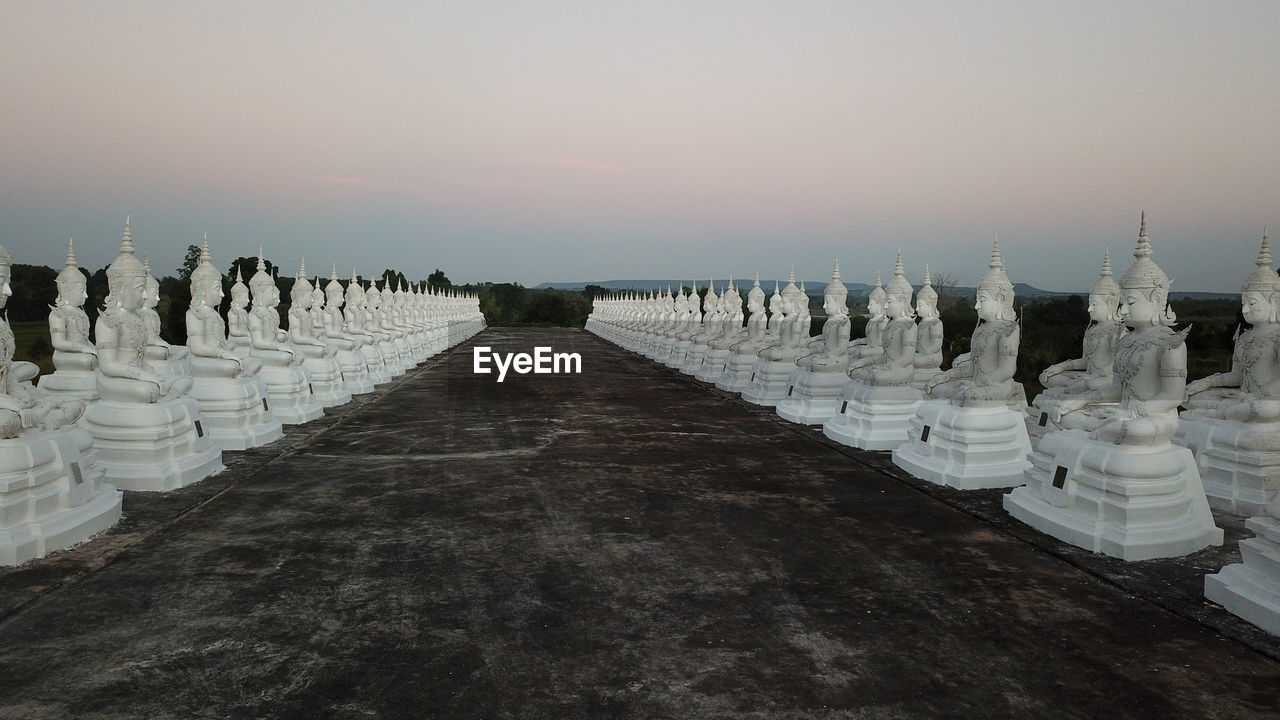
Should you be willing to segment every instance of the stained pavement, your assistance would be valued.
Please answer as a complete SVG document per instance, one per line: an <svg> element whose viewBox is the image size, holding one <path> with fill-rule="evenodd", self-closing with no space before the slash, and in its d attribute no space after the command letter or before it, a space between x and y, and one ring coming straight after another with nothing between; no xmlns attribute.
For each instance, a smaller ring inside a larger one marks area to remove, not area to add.
<svg viewBox="0 0 1280 720"><path fill-rule="evenodd" d="M269 447L228 455L230 472L167 495L127 493L123 525L79 548L18 568L0 570L0 718L573 718L1276 717L1280 712L1280 643L1204 601L1197 591L1203 572L1237 558L1238 523L1228 524L1228 544L1184 560L1126 563L1078 551L1020 526L999 512L999 492L960 493L902 478L882 455L849 450L577 330L491 329L444 356ZM537 344L583 354L584 373L576 376L473 376L469 347L528 352Z"/></svg>

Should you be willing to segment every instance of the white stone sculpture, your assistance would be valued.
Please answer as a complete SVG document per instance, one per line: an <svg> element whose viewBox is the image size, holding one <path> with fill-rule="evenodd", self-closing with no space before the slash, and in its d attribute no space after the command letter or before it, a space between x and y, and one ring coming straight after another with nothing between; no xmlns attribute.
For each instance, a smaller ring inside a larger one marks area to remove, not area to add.
<svg viewBox="0 0 1280 720"><path fill-rule="evenodd" d="M707 290L703 300L703 321L700 329L690 337L690 344L684 361L678 369L683 373L689 375L694 375L701 366L709 349L709 342L718 335L722 325L723 313L720 302L720 297L715 293L714 280L708 282Z"/></svg>
<svg viewBox="0 0 1280 720"><path fill-rule="evenodd" d="M260 375L266 387L271 412L285 424L302 424L323 416L323 407L313 394L306 374L301 366L304 357L296 352L287 341L287 336L280 328L278 308L280 294L274 278L266 270L264 259L260 250L257 265L257 270L248 283L252 297L252 307L247 318L252 346L249 354L263 363Z"/></svg>
<svg viewBox="0 0 1280 720"><path fill-rule="evenodd" d="M227 313L227 347L239 356L244 357L249 357L252 350L252 338L249 327L249 313L248 308L250 301L249 287L243 281L240 266L236 265L236 276L230 290L231 297Z"/></svg>
<svg viewBox="0 0 1280 720"><path fill-rule="evenodd" d="M908 441L893 450L893 462L920 479L961 489L1008 487L1022 484L1030 446L1021 409L1025 406L1021 385L1013 380L1021 332L1013 310L1014 289L1006 274L998 243L994 243L988 271L978 285L976 306L979 322L971 337L971 351L967 363L940 374L925 388L929 400L920 404L912 420Z"/></svg>
<svg viewBox="0 0 1280 720"><path fill-rule="evenodd" d="M281 422L269 410L266 389L258 374L262 365L256 358L237 355L226 346L226 327L218 311L223 296L221 272L213 265L206 237L202 243L198 264L191 274L191 304L185 316L192 386L190 394L198 403L203 420L203 428L209 439L223 450L242 450L263 445L280 438L283 434Z"/></svg>
<svg viewBox="0 0 1280 720"><path fill-rule="evenodd" d="M917 339L919 330L911 304L913 289L906 279L899 252L894 275L884 294L882 309L887 321L880 331L881 351L875 354L868 353L851 363L850 380L841 393L839 412L823 424L824 435L843 444L870 450L891 450L907 440L912 420L922 400L922 392L912 386L917 355Z"/></svg>
<svg viewBox="0 0 1280 720"><path fill-rule="evenodd" d="M783 291L782 317L779 322L779 339L777 344L762 349L753 370L753 377L740 395L745 401L762 406L773 407L786 396L791 372L796 369L795 359L804 353L809 340L810 322L807 296L795 283L795 276L793 268L789 274L788 284Z"/></svg>
<svg viewBox="0 0 1280 720"><path fill-rule="evenodd" d="M344 289L336 274L336 265L334 265L327 283L322 291L318 280L313 298L318 292L323 302L319 304L322 333L320 339L332 348L341 370L342 378L352 395L366 394L375 390L372 373L364 355L360 351L360 347L372 339L368 336L348 333L342 310L344 302Z"/></svg>
<svg viewBox="0 0 1280 720"><path fill-rule="evenodd" d="M353 267L352 275L346 289L344 317L346 326L346 331L357 343L358 348L367 363L371 379L376 386L392 380L392 371L386 364L387 360L382 352L382 342L387 338L366 327L365 294Z"/></svg>
<svg viewBox="0 0 1280 720"><path fill-rule="evenodd" d="M162 325L161 319L156 309L160 300L158 280L154 277L148 261L144 259L143 267L146 274L146 284L144 302L138 313L143 320L147 331L146 360L153 370L162 376L183 377L190 376L189 353L187 347L171 345L161 337Z"/></svg>
<svg viewBox="0 0 1280 720"><path fill-rule="evenodd" d="M304 260L300 265L290 296L288 340L294 351L302 357L302 368L306 375L315 401L323 407L333 407L345 404L351 400L351 393L346 387L334 349L320 339L312 322L311 310L313 298L313 289L306 273Z"/></svg>
<svg viewBox="0 0 1280 720"><path fill-rule="evenodd" d="M147 273L135 255L130 228L126 222L119 254L107 269L109 289L106 305L96 321L95 333L99 355L98 384L102 399L87 409L83 422L90 435L106 480L125 490L166 491L194 483L222 470L221 449L206 437L197 401L187 393L194 383L190 377L160 376L146 361L148 333L144 319L139 315L145 299Z"/></svg>
<svg viewBox="0 0 1280 720"><path fill-rule="evenodd" d="M1186 396L1186 331L1173 331L1174 316L1168 305L1169 279L1154 262L1144 216L1132 264L1122 277L1120 317L1130 331L1118 339L1111 385L1068 398L1057 404L1059 413L1079 412L1097 419L1093 431L1065 430L1045 434L1026 474L1027 486L1005 495L1004 506L1014 517L1056 538L1089 550L1128 560L1181 556L1223 542L1223 533L1214 523L1191 451L1169 443L1178 425L1177 408Z"/></svg>
<svg viewBox="0 0 1280 720"><path fill-rule="evenodd" d="M838 260L836 260L830 282L824 291L824 308L827 318L821 334L821 343L814 353L799 356L795 362L796 368L789 373L786 395L777 402L775 409L779 416L789 421L804 424L822 424L839 413L842 389L848 383L850 323L847 304L847 290L842 282Z"/></svg>
<svg viewBox="0 0 1280 720"><path fill-rule="evenodd" d="M703 312L708 309L704 305L700 311L697 289L697 280L692 282L692 290L687 303L686 315L682 323L682 329L676 336L671 354L664 363L670 367L678 369L684 365L694 336L702 330Z"/></svg>
<svg viewBox="0 0 1280 720"><path fill-rule="evenodd" d="M1068 414L1066 427L1056 420L1060 417L1059 406L1064 399L1109 386L1112 381L1115 346L1125 329L1119 318L1120 288L1112 276L1110 254L1107 250L1099 279L1090 291L1087 309L1091 322L1084 335L1082 357L1065 361L1051 366L1042 372L1039 379L1046 388L1026 410L1026 421L1033 448L1037 447L1043 435L1054 430L1069 429L1073 418L1084 417L1079 414Z"/></svg>
<svg viewBox="0 0 1280 720"><path fill-rule="evenodd" d="M754 283L747 296L747 307L750 314L746 322L746 327L740 339L729 347L725 367L716 383L716 387L729 392L740 393L749 383L759 351L770 343L768 336L770 320L765 308L765 293L760 284L757 272ZM779 308L782 297L775 282L775 294Z"/></svg>
<svg viewBox="0 0 1280 720"><path fill-rule="evenodd" d="M1253 272L1242 285L1241 312L1250 327L1236 338L1230 370L1194 381L1187 386L1188 395L1174 442L1192 450L1196 457L1208 501L1214 509L1238 515L1266 515L1268 505L1280 494L1280 277L1272 267L1272 255L1265 229Z"/></svg>
<svg viewBox="0 0 1280 720"><path fill-rule="evenodd" d="M726 296L722 297L723 316L719 336L711 341L706 359L703 364L703 370L694 377L705 382L717 384L727 369L729 360L733 352L732 348L746 338L746 332L743 327L745 317L742 308L742 300L731 275Z"/></svg>
<svg viewBox="0 0 1280 720"><path fill-rule="evenodd" d="M388 369L393 377L398 377L404 374L410 366L410 360L406 354L401 334L395 331L384 319L382 311L382 295L375 282L371 281L365 291L364 315L365 321L365 329L373 334L377 341Z"/></svg>
<svg viewBox="0 0 1280 720"><path fill-rule="evenodd" d="M918 319L917 328L916 355L913 361L914 369L911 384L914 388L923 391L930 381L942 371L944 334L943 322L940 318L938 307L938 295L932 286L929 269L926 264L922 287L916 294L915 313Z"/></svg>
<svg viewBox="0 0 1280 720"><path fill-rule="evenodd" d="M29 362L14 361L15 339L6 317L0 314L0 566L16 565L80 543L115 524L120 519L122 493L102 480L102 472L93 460L90 435L74 425L85 408L80 400L35 396L29 383L38 373L38 368ZM0 246L0 310L11 295L12 257ZM74 257L69 251L68 266L74 269Z"/></svg>
<svg viewBox="0 0 1280 720"><path fill-rule="evenodd" d="M82 306L87 298L87 281L77 264L73 243L69 243L65 266L56 279L58 294L55 306L51 310L48 321L52 343L55 372L39 379L40 391L63 397L91 402L100 397L97 387L97 350L90 338L90 321Z"/></svg>

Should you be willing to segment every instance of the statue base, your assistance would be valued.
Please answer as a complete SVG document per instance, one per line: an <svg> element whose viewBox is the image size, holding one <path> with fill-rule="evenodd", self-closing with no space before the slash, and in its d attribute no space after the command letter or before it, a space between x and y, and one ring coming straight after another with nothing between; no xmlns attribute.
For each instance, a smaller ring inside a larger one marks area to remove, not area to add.
<svg viewBox="0 0 1280 720"><path fill-rule="evenodd" d="M705 359L710 349L705 343L699 342L697 343L691 343L686 355L685 359L678 369L683 374L693 376L702 368Z"/></svg>
<svg viewBox="0 0 1280 720"><path fill-rule="evenodd" d="M840 413L843 391L851 382L845 371L815 372L806 369L796 368L789 374L786 394L775 406L777 414L782 418L791 422L808 425L822 425Z"/></svg>
<svg viewBox="0 0 1280 720"><path fill-rule="evenodd" d="M302 424L323 416L323 407L314 397L310 389L308 378L300 366L265 366L260 371L259 376L266 388L270 410L283 424Z"/></svg>
<svg viewBox="0 0 1280 720"><path fill-rule="evenodd" d="M354 350L339 350L336 355L340 370L340 377L351 395L358 395L370 393L374 390L374 384L364 357Z"/></svg>
<svg viewBox="0 0 1280 720"><path fill-rule="evenodd" d="M921 392L910 386L876 386L852 382L842 392L840 412L823 425L824 436L842 444L861 449L879 451L892 450L908 441L912 420L924 398Z"/></svg>
<svg viewBox="0 0 1280 720"><path fill-rule="evenodd" d="M1051 536L1093 552L1098 552L1128 561L1182 556L1223 542L1223 531L1215 526L1191 451L1168 444L1155 447L1120 446L1091 438L1082 430L1069 430L1048 434L1042 442L1041 449L1030 456L1031 466L1026 472L1026 487L1016 489L1004 497L1004 508L1015 518Z"/></svg>
<svg viewBox="0 0 1280 720"><path fill-rule="evenodd" d="M714 384L723 374L725 370L730 351L726 349L717 349L713 348L708 350L701 367L694 375L695 379Z"/></svg>
<svg viewBox="0 0 1280 720"><path fill-rule="evenodd" d="M359 351L361 355L365 360L370 382L374 385L380 385L390 381L391 376L385 365L385 360L380 353L376 346L366 344L360 347Z"/></svg>
<svg viewBox="0 0 1280 720"><path fill-rule="evenodd" d="M1205 576L1205 596L1210 600L1221 605L1230 612L1274 635L1280 635L1280 521L1273 517L1256 517L1246 521L1244 526L1257 536L1241 540L1240 547L1243 562L1226 566L1220 572Z"/></svg>
<svg viewBox="0 0 1280 720"><path fill-rule="evenodd" d="M352 394L347 389L342 377L341 369L335 358L331 356L320 358L309 358L304 361L302 366L307 375L314 399L324 408L339 406L350 402Z"/></svg>
<svg viewBox="0 0 1280 720"><path fill-rule="evenodd" d="M754 366L751 380L741 394L742 399L753 404L769 407L774 407L785 398L788 390L790 373L796 369L794 361L771 361L760 357Z"/></svg>
<svg viewBox="0 0 1280 720"><path fill-rule="evenodd" d="M1178 431L1173 440L1176 444L1190 449L1195 456L1209 506L1215 510L1246 517L1267 515L1267 507L1280 493L1280 422L1262 423L1245 423L1229 420L1204 419L1184 416L1180 418Z"/></svg>
<svg viewBox="0 0 1280 720"><path fill-rule="evenodd" d="M930 400L921 403L911 420L907 441L893 450L892 462L917 478L963 490L1012 487L1023 484L1030 446L1021 412L1004 407L957 407L944 400Z"/></svg>
<svg viewBox="0 0 1280 720"><path fill-rule="evenodd" d="M400 355L397 348L391 340L378 342L378 348L382 356L384 365L389 379L404 375L407 369L403 359Z"/></svg>
<svg viewBox="0 0 1280 720"><path fill-rule="evenodd" d="M221 451L206 435L196 400L189 396L148 404L123 403L105 399L90 406L81 420L91 436L105 480L123 490L166 491L192 484L223 470Z"/></svg>
<svg viewBox="0 0 1280 720"><path fill-rule="evenodd" d="M755 364L759 359L756 354L739 354L731 351L727 357L725 369L715 383L716 387L727 392L740 393L750 384Z"/></svg>
<svg viewBox="0 0 1280 720"><path fill-rule="evenodd" d="M934 377L942 372L940 367L918 368L914 368L912 378L910 383L911 387L922 392L924 391L927 385Z"/></svg>
<svg viewBox="0 0 1280 720"><path fill-rule="evenodd" d="M100 395L97 385L97 370L58 370L53 373L39 377L37 386L40 392L60 398L81 400L88 403L100 400Z"/></svg>
<svg viewBox="0 0 1280 720"><path fill-rule="evenodd" d="M255 377L226 378L194 377L190 394L198 403L203 422L202 429L211 441L223 451L232 450L239 451L267 444L283 436L281 421L269 411L265 386Z"/></svg>
<svg viewBox="0 0 1280 720"><path fill-rule="evenodd" d="M679 369L684 363L690 347L692 343L687 339L681 339L677 338L673 345L671 354L664 362L665 365L674 369Z"/></svg>
<svg viewBox="0 0 1280 720"><path fill-rule="evenodd" d="M116 524L121 516L122 493L111 485L100 482L103 474L88 452L93 439L80 428L69 427L51 431L29 431L18 438L0 440L0 566L16 565L80 543Z"/></svg>
<svg viewBox="0 0 1280 720"><path fill-rule="evenodd" d="M655 362L666 364L672 353L675 340L671 337L664 337L659 340L657 348L652 358Z"/></svg>

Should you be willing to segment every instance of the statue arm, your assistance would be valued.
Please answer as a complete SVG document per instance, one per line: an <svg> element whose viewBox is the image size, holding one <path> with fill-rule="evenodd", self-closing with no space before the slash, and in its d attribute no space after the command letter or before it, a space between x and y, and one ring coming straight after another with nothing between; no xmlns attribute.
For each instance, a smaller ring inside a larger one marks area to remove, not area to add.
<svg viewBox="0 0 1280 720"><path fill-rule="evenodd" d="M89 343L78 343L71 340L68 331L68 325L66 319L56 312L49 315L49 327L52 347L57 351L79 353L96 354L96 347Z"/></svg>
<svg viewBox="0 0 1280 720"><path fill-rule="evenodd" d="M1162 413L1175 410L1186 398L1186 375L1187 371L1186 348L1183 343L1163 349L1159 354L1159 365L1160 390L1152 397L1140 403L1140 414Z"/></svg>
<svg viewBox="0 0 1280 720"><path fill-rule="evenodd" d="M99 355L99 369L106 376L125 378L155 384L157 388L161 388L161 379L145 369L145 365L141 367L129 363L119 357L122 351L117 345L118 333L109 323L105 323L100 321L97 326L97 336L101 344Z"/></svg>

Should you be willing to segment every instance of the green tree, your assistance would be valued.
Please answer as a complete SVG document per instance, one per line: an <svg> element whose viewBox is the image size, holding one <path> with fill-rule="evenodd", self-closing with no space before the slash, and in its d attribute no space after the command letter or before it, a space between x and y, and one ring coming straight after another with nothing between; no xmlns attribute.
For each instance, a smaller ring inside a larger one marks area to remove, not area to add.
<svg viewBox="0 0 1280 720"><path fill-rule="evenodd" d="M452 285L449 279L441 269L437 268L434 272L427 276L427 282L430 288L450 288Z"/></svg>
<svg viewBox="0 0 1280 720"><path fill-rule="evenodd" d="M192 273L199 263L201 248L196 245L189 245L186 252L182 265L177 271L178 275L178 279L183 280L189 279Z"/></svg>
<svg viewBox="0 0 1280 720"><path fill-rule="evenodd" d="M565 327L581 327L584 323L589 309L586 300L580 293L555 290L535 291L525 307L522 322Z"/></svg>

